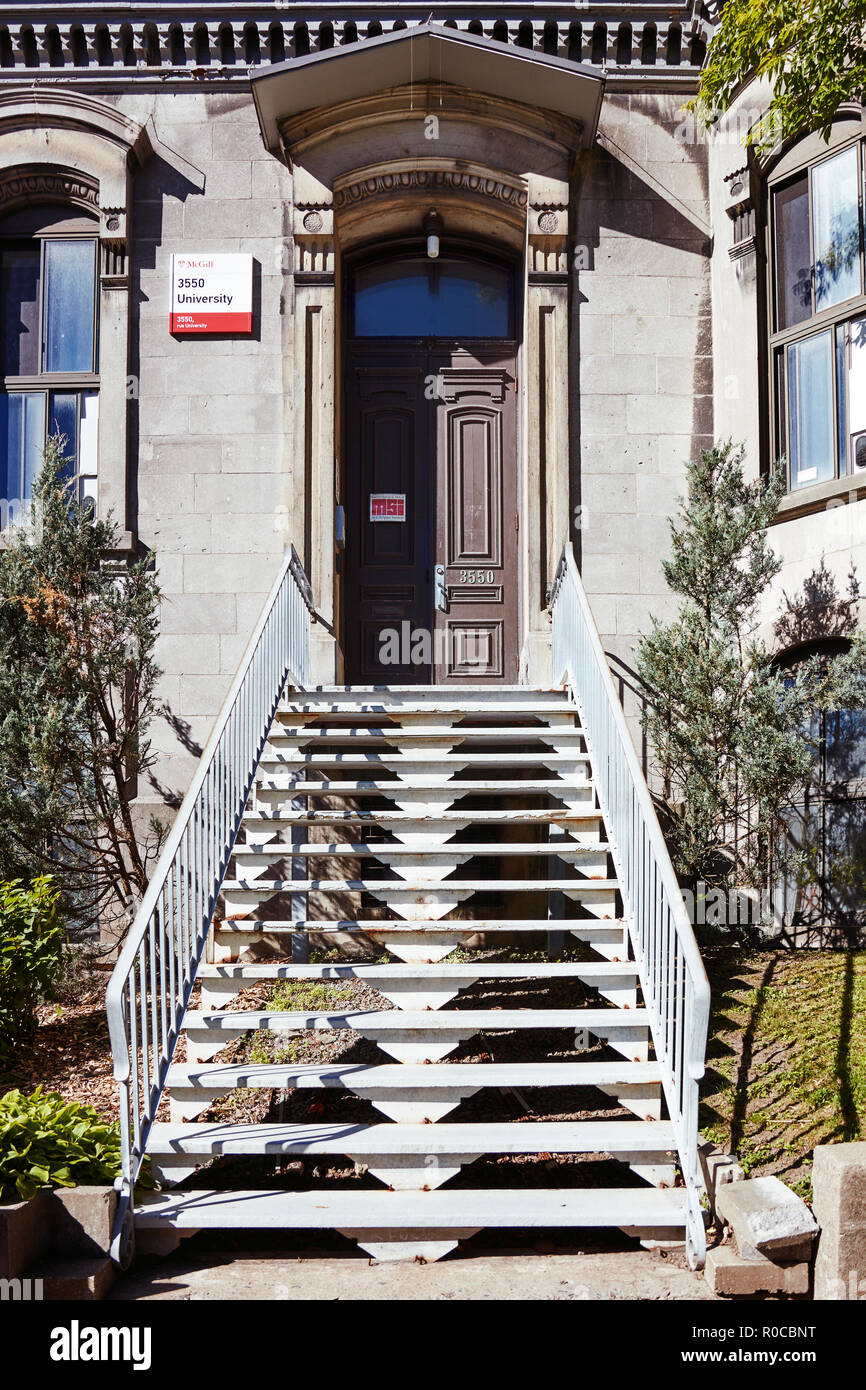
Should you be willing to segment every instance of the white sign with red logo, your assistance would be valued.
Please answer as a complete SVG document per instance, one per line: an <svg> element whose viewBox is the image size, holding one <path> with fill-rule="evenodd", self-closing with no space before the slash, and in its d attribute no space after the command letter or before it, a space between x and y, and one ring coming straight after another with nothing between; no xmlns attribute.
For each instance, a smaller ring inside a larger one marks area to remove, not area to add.
<svg viewBox="0 0 866 1390"><path fill-rule="evenodd" d="M370 522L387 521L406 522L406 495L394 493L378 493L370 495Z"/></svg>
<svg viewBox="0 0 866 1390"><path fill-rule="evenodd" d="M177 334L198 333L247 333L252 331L252 255L244 253L194 254L172 255L170 331Z"/></svg>

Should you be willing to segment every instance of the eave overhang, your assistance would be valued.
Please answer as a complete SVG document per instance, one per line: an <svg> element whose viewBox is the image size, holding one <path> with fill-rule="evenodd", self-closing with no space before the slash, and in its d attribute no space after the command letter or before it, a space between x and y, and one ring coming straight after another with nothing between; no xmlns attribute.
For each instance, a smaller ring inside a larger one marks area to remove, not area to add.
<svg viewBox="0 0 866 1390"><path fill-rule="evenodd" d="M508 47L499 42L432 23L425 24L289 60L251 73L251 85L264 144L276 155L281 151L280 127L299 114L418 84L439 83L541 110L548 110L575 123L581 148L590 148L595 137L604 89L604 76L593 68L528 49Z"/></svg>

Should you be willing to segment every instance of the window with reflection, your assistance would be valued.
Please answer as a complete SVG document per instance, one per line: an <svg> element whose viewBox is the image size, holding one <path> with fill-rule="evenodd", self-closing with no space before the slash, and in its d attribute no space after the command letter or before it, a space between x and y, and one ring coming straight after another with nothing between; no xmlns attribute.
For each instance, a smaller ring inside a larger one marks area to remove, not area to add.
<svg viewBox="0 0 866 1390"><path fill-rule="evenodd" d="M771 254L771 348L776 417L776 453L787 457L791 491L859 473L866 477L866 301L864 275L864 143L859 139L769 183L769 207Z"/></svg>
<svg viewBox="0 0 866 1390"><path fill-rule="evenodd" d="M97 352L98 248L95 220L63 207L42 206L23 210L0 221L0 488L0 527L25 513L49 435L63 435L68 474L76 480L80 497L95 499L97 464L98 394Z"/></svg>
<svg viewBox="0 0 866 1390"><path fill-rule="evenodd" d="M802 853L804 865L797 877L789 873L782 888L786 917L790 925L858 927L866 926L866 709L857 707L832 710L816 709L808 715L804 732L812 752L812 773L799 801L788 809L786 817L789 845ZM816 662L824 671L832 659L846 651L850 644L847 638L824 639L799 648L782 656L777 664L785 684L792 683L807 663Z"/></svg>
<svg viewBox="0 0 866 1390"><path fill-rule="evenodd" d="M507 338L512 336L512 276L509 270L497 264L466 259L415 256L363 265L355 271L353 287L353 331L355 337L388 337Z"/></svg>

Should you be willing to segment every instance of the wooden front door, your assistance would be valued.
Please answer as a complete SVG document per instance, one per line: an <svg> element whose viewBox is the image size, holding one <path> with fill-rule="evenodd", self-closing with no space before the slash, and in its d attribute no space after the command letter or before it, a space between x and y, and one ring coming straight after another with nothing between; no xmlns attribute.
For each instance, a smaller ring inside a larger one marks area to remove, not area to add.
<svg viewBox="0 0 866 1390"><path fill-rule="evenodd" d="M514 683L518 666L516 416L515 356L513 343L455 344L380 339L374 343L354 343L348 348L347 381L345 649L347 683Z"/></svg>

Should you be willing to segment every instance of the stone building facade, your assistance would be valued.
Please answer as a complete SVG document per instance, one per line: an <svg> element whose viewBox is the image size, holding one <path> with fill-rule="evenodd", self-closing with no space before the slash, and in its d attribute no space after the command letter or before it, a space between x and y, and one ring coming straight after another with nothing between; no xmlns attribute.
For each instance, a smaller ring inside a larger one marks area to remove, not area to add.
<svg viewBox="0 0 866 1390"><path fill-rule="evenodd" d="M772 536L784 566L762 614L764 634L782 651L846 637L861 608L848 576L866 570L866 377L859 353L865 310L862 232L864 122L861 108L843 111L828 146L811 136L760 162L741 143L767 93L752 83L720 130L707 137L686 113L716 16L712 4L443 4L437 7L223 3L82 4L0 4L0 239L6 331L2 394L7 510L23 497L46 429L71 422L82 489L119 522L126 553L153 553L164 593L159 657L170 718L159 725L160 773L141 804L182 794L286 548L294 543L310 576L316 605L315 674L321 683L383 679L373 637L384 625L429 626L447 509L469 539L443 580L467 616L417 670L400 660L393 679L549 680L547 595L563 542L573 540L603 641L626 691L636 637L672 609L660 569L688 458L714 438L744 440L755 474L781 453L789 458L789 490ZM229 255L251 256L251 330L171 331L172 259ZM367 496L403 498L404 519L374 526ZM862 787L866 742L849 736L847 785ZM413 550L391 583L388 546ZM63 312L91 323L64 338ZM849 264L827 253L840 227Z"/></svg>

